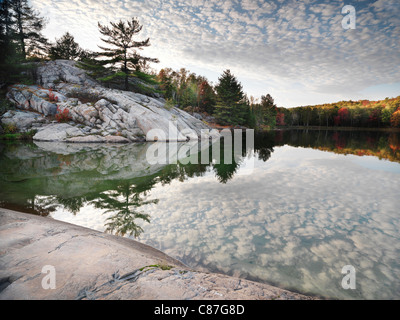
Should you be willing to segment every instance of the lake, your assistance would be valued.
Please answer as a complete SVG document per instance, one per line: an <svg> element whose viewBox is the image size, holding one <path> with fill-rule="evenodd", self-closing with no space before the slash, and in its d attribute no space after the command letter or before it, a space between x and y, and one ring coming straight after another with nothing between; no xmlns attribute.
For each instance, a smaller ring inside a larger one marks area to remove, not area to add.
<svg viewBox="0 0 400 320"><path fill-rule="evenodd" d="M44 143L0 143L0 207L46 216L98 230L133 238L156 248L194 268L231 275L268 283L299 292L340 299L400 299L400 133L368 131L278 130L256 135L250 147L244 137L239 152L232 151L231 158L222 150L220 159L216 159L212 150L222 149L229 142L196 144L190 143L166 144L155 152L171 154L180 150L196 150L190 161L183 156L175 163L149 163L148 156L155 143L119 145ZM355 289L344 289L342 268L351 265L355 271ZM191 161L197 157L203 161Z"/></svg>

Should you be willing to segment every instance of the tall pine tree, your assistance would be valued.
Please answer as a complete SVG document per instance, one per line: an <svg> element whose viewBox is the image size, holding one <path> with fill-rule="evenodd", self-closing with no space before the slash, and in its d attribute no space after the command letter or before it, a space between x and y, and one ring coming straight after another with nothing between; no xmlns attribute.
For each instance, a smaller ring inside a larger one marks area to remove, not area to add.
<svg viewBox="0 0 400 320"><path fill-rule="evenodd" d="M233 74L229 70L225 70L219 79L219 83L216 85L215 89L217 93L217 103L214 111L214 115L220 124L225 125L242 125L246 124L248 116L248 107L245 100L245 96L242 90L242 86Z"/></svg>
<svg viewBox="0 0 400 320"><path fill-rule="evenodd" d="M16 36L19 43L23 59L30 57L35 57L42 58L46 56L48 41L41 33L46 23L45 19L35 10L30 7L27 0L10 0L10 5L13 12L12 16L15 22L15 26Z"/></svg>
<svg viewBox="0 0 400 320"><path fill-rule="evenodd" d="M18 82L31 83L34 81L32 72L34 65L27 63L27 58L37 57L42 58L46 55L46 49L47 41L41 33L45 23L44 19L34 10L30 7L27 0L2 0L0 3L0 87L4 87L10 84Z"/></svg>
<svg viewBox="0 0 400 320"><path fill-rule="evenodd" d="M145 47L151 46L149 38L143 41L135 41L135 36L142 30L142 26L136 18L133 18L129 21L125 22L121 20L116 23L110 22L111 27L98 23L100 33L104 36L101 40L112 47L106 47L100 46L98 47L104 51L98 54L98 58L103 58L97 62L104 66L110 66L108 69L112 71L111 75L99 80L109 81L121 79L123 80L125 90L129 90L129 76L137 76L136 72L140 72L142 66L148 62L158 62L158 59L141 56L137 51Z"/></svg>

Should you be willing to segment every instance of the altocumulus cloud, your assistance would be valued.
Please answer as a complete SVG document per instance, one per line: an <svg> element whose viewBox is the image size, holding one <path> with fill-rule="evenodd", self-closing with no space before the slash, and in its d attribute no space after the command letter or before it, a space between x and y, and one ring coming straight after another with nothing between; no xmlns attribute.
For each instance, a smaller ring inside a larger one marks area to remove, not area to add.
<svg viewBox="0 0 400 320"><path fill-rule="evenodd" d="M398 264L400 248L400 220L397 202L400 181L398 168L396 173L377 168L371 170L361 163L368 162L368 157L347 156L306 149L286 147L277 147L268 162L256 161L253 175L237 175L225 185L218 182L212 171L199 178L189 178L183 183L177 180L165 185L158 184L148 193L148 199L159 199L158 204L145 205L139 209L151 215L151 223L136 221L145 229L139 240L147 243L197 268L208 268L245 277L249 276L300 290L341 298L360 297L374 299L394 298L399 287L400 271ZM108 216L87 205L76 215L60 210L52 214L53 218L103 231L105 220ZM357 269L357 292L343 291L340 285L342 267L349 264Z"/></svg>
<svg viewBox="0 0 400 320"><path fill-rule="evenodd" d="M397 0L355 0L350 3L356 10L356 30L344 30L341 23L344 16L341 11L346 2L338 0L307 0L303 1L287 0L263 1L254 0L232 1L211 0L207 1L143 0L31 0L33 6L41 11L50 21L45 33L51 40L62 35L65 31L70 31L84 48L96 49L100 43L97 22L105 23L136 16L144 26L141 37L150 37L152 46L145 49L148 55L158 57L162 62L155 68L168 67L177 68L184 67L207 76L215 82L224 69L230 68L244 84L244 90L256 96L271 93L279 105L288 106L336 101L340 99L377 98L368 96L368 88L380 85L391 85L391 93L386 90L382 94L397 95L400 88L400 49L400 7Z"/></svg>
<svg viewBox="0 0 400 320"><path fill-rule="evenodd" d="M395 267L400 248L399 243L400 221L395 201L399 183L392 173L379 170L368 170L354 162L355 156L332 155L312 150L307 151L289 147L278 147L268 162L258 163L252 176L236 176L237 183L220 184L210 175L184 183L175 180L169 185L156 187L151 192L151 197L160 199L158 204L144 208L151 216L151 224L142 224L145 230L140 239L196 267L206 267L242 276L246 275L302 290L340 298L361 297L373 299L380 298L391 298L399 283L400 269ZM348 264L356 266L358 276L356 292L347 292L340 287L342 267ZM297 158L297 164L290 163L280 164L290 153L306 155L302 158ZM376 189L376 181L380 182L382 188ZM385 199L379 203L375 199Z"/></svg>

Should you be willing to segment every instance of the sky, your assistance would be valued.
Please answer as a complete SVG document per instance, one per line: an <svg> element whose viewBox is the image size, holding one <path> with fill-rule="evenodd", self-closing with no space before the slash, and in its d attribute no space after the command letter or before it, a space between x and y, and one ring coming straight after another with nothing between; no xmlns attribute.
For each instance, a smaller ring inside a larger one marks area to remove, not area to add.
<svg viewBox="0 0 400 320"><path fill-rule="evenodd" d="M49 20L43 33L52 41L69 31L84 49L99 50L97 45L104 45L100 39L97 23L107 24L111 21L126 20L135 16L144 27L136 40L150 39L151 46L143 50L143 55L160 59L160 63L151 65L156 70L167 67L177 70L184 68L206 77L215 85L224 70L229 69L243 85L243 91L249 96L259 97L270 93L278 106L291 107L360 99L378 100L400 95L400 4L398 0L322 0L273 0L269 1L253 0L191 0L187 1L163 0L30 0L32 6ZM355 8L355 15L341 9L347 4ZM355 21L355 29L348 29L346 24Z"/></svg>

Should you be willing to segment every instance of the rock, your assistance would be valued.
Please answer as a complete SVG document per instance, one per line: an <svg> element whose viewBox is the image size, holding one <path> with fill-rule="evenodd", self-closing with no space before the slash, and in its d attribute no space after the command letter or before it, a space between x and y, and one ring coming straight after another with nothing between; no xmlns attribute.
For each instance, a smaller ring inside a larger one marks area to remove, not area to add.
<svg viewBox="0 0 400 320"><path fill-rule="evenodd" d="M34 135L33 140L40 141L65 141L69 138L78 136L82 136L85 134L78 128L65 123L59 123L57 124L52 124L44 128Z"/></svg>
<svg viewBox="0 0 400 320"><path fill-rule="evenodd" d="M26 131L38 124L43 123L45 122L45 118L41 115L36 113L26 111L10 110L3 115L2 120L1 120L3 124L8 125L14 125L17 127L18 131Z"/></svg>
<svg viewBox="0 0 400 320"><path fill-rule="evenodd" d="M0 250L2 254L0 264L0 279L2 279L0 295L1 300L64 300L97 299L116 300L120 299L151 300L183 299L236 300L264 299L299 300L315 300L316 298L292 292L269 285L219 274L196 271L158 250L134 240L100 232L44 217L21 213L0 208L0 225L1 233ZM55 287L49 291L42 284L51 274L55 276ZM44 266L51 266L53 273L42 271Z"/></svg>
<svg viewBox="0 0 400 320"><path fill-rule="evenodd" d="M51 115L55 115L57 111L57 106L56 101L49 101L49 95L54 94L54 97L57 97L57 102L62 102L68 100L65 96L60 93L55 92L35 86L15 85L10 87L6 95L9 100L13 102L19 107L23 109L36 111L46 116Z"/></svg>
<svg viewBox="0 0 400 320"><path fill-rule="evenodd" d="M4 132L4 130L2 126L0 124L0 134L3 134Z"/></svg>
<svg viewBox="0 0 400 320"><path fill-rule="evenodd" d="M79 136L67 139L64 141L71 143L102 143L106 142L106 139L104 137L97 135L89 135L85 136Z"/></svg>
<svg viewBox="0 0 400 320"><path fill-rule="evenodd" d="M107 143L129 143L130 141L130 140L124 137L120 136L114 136L108 135L110 136L105 136L104 138Z"/></svg>
<svg viewBox="0 0 400 320"><path fill-rule="evenodd" d="M64 82L73 84L77 85L88 86L94 86L98 83L86 75L85 71L79 68L75 67L75 62L68 60L57 60L47 62L40 65L37 70L37 81L41 86L49 88L54 88L56 84Z"/></svg>
<svg viewBox="0 0 400 320"><path fill-rule="evenodd" d="M39 112L45 116L54 115L57 113L57 106L55 103L49 102L40 97L36 96L37 95L32 95L31 99L29 101L29 108L35 110Z"/></svg>
<svg viewBox="0 0 400 320"><path fill-rule="evenodd" d="M193 113L192 115L194 115L192 116L199 120L202 120L203 118L201 114L197 113Z"/></svg>
<svg viewBox="0 0 400 320"><path fill-rule="evenodd" d="M77 68L74 61L58 60L41 63L37 70L38 82L45 87L52 88L52 91L39 86L33 86L15 85L10 87L6 97L15 103L19 108L28 110L32 109L46 116L51 116L59 112L63 117L67 117L75 123L105 131L105 135L115 135L121 132L131 141L143 140L150 141L185 141L189 139L212 138L219 138L219 132L211 130L206 124L187 113L177 108L167 108L164 99L150 97L142 94L103 87L85 74L84 70ZM52 96L57 97L57 101L49 98Z"/></svg>

